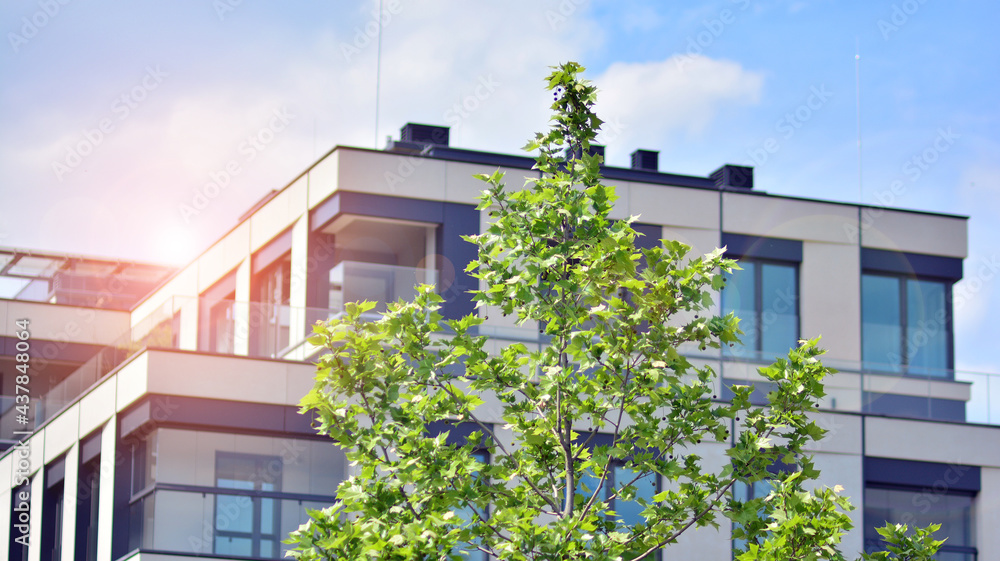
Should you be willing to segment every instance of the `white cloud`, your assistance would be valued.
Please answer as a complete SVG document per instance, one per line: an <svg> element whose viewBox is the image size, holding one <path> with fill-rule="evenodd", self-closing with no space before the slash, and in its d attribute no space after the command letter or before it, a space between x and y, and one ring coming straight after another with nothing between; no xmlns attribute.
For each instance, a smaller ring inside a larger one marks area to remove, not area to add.
<svg viewBox="0 0 1000 561"><path fill-rule="evenodd" d="M79 168L57 182L49 164L80 136L80 123L97 124L87 107L104 116L117 89L96 87L92 97L39 101L16 108L27 122L44 123L31 137L6 136L3 178L8 185L23 185L31 190L9 194L22 212L7 217L8 244L54 248L91 253L119 252L122 256L149 259L176 257L176 248L162 242L163 231L192 233L203 247L234 225L238 216L261 195L286 183L334 144L383 147L385 135L398 136L399 127L409 121L450 124L453 146L515 154L533 132L546 127L551 99L542 85L549 66L572 59L586 63L591 54L603 59L603 33L591 14L589 2L512 2L501 5L415 0L404 4L383 29L380 122L377 137L374 129L376 42L358 47L354 40L370 21L376 1L367 2L365 9L345 8L335 25L320 26L290 41L248 36L237 47L239 55L195 46L213 40L207 36L184 37L190 54L171 59L168 79L124 121ZM736 64L698 56L653 63L618 63L595 79L605 86L597 108L602 116L617 116L628 127L621 143L656 147L667 134L702 130L723 105L756 102L763 79ZM286 106L297 116L285 132L194 220L184 223L178 208L235 156L243 139L266 124L269 111ZM98 221L51 200L84 196ZM161 52L148 51L138 59L160 60ZM122 81L134 83L131 66ZM169 39L177 31L155 30ZM345 58L345 45L359 49ZM45 234L30 226L45 224Z"/></svg>
<svg viewBox="0 0 1000 561"><path fill-rule="evenodd" d="M617 125L607 124L602 140L609 143L609 153L614 149L611 144L618 146L619 150L659 146L667 139L679 133L696 134L703 131L724 107L732 105L747 105L759 103L764 77L759 73L746 70L739 63L713 59L700 55L675 55L665 60L641 63L614 63L595 80L601 91L599 95L599 113L605 121L612 121ZM614 125L621 128L620 134L613 133Z"/></svg>

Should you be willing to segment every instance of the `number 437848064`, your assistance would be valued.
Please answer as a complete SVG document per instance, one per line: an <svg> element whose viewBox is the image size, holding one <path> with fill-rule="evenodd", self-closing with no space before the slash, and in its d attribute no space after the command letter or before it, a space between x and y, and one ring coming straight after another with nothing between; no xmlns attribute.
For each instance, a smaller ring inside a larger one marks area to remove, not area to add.
<svg viewBox="0 0 1000 561"><path fill-rule="evenodd" d="M20 374L15 377L16 389L16 409L19 414L18 420L24 419L26 424L30 400L28 384L30 380L29 371L30 357L29 353L30 347L30 334L28 330L29 320L25 319L20 319L15 322L17 329L15 333L18 340L15 344L15 359L16 363L15 368Z"/></svg>

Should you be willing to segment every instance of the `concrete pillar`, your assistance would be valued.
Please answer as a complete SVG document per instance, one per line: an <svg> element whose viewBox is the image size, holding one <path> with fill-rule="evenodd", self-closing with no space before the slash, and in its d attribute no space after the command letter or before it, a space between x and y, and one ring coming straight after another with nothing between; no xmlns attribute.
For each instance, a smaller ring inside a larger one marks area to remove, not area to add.
<svg viewBox="0 0 1000 561"><path fill-rule="evenodd" d="M117 415L113 415L104 426L101 432L101 453L99 478L98 521L98 535L97 560L112 560L112 544L113 524L115 516L114 505L115 478L117 447L116 437ZM117 516L128 516L128 512L120 512Z"/></svg>
<svg viewBox="0 0 1000 561"><path fill-rule="evenodd" d="M63 506L61 561L75 561L75 556L77 511L79 504L77 499L79 483L79 461L80 445L77 440L66 454L64 459Z"/></svg>
<svg viewBox="0 0 1000 561"><path fill-rule="evenodd" d="M31 492L31 501L28 561L40 561L42 544L43 508L45 491L44 468L37 470L31 480L30 486Z"/></svg>
<svg viewBox="0 0 1000 561"><path fill-rule="evenodd" d="M289 344L294 346L301 342L311 333L311 329L307 324L308 320L306 311L308 290L307 277L309 270L309 216L307 212L299 217L292 227L290 295L290 308Z"/></svg>
<svg viewBox="0 0 1000 561"><path fill-rule="evenodd" d="M234 354L242 356L249 355L251 329L250 324L251 280L252 275L251 260L248 256L238 267L236 271L236 278L234 320Z"/></svg>
<svg viewBox="0 0 1000 561"><path fill-rule="evenodd" d="M198 298L174 297L174 308L180 312L180 334L178 342L178 347L183 350L198 351L199 307L200 303Z"/></svg>

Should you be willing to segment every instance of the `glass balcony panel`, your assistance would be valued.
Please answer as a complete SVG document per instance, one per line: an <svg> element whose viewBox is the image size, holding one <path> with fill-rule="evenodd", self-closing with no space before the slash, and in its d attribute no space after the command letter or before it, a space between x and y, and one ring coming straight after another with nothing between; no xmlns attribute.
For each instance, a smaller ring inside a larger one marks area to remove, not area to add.
<svg viewBox="0 0 1000 561"><path fill-rule="evenodd" d="M387 303L399 300L411 300L416 296L415 286L422 284L437 284L436 271L429 269L347 261L343 261L330 270L330 308L341 310L346 302L371 301L377 303L374 312L381 313L385 312Z"/></svg>
<svg viewBox="0 0 1000 561"><path fill-rule="evenodd" d="M235 495L219 492L201 492L164 490L160 489L132 504L133 517L131 531L133 545L138 548L182 555L227 555L281 559L290 546L280 542L309 518L306 510L317 510L328 507L334 500L316 501ZM269 513L265 518L263 510Z"/></svg>

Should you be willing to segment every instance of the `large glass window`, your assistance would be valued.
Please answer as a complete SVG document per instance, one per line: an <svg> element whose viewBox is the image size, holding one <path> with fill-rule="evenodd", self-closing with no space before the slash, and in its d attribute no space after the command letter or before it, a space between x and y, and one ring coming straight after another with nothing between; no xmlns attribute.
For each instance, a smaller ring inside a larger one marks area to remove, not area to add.
<svg viewBox="0 0 1000 561"><path fill-rule="evenodd" d="M739 264L742 269L727 275L727 286L722 292L722 303L723 313L733 312L740 320L740 329L744 332L742 343L726 349L726 354L730 356L766 359L787 354L788 349L796 346L799 335L797 268L792 264L755 260L741 260Z"/></svg>
<svg viewBox="0 0 1000 561"><path fill-rule="evenodd" d="M864 367L870 370L939 377L950 377L951 360L950 345L951 338L950 287L948 282L865 273L862 277L862 331Z"/></svg>
<svg viewBox="0 0 1000 561"><path fill-rule="evenodd" d="M250 326L257 326L257 356L277 356L289 345L291 266L290 253L278 260L258 275L256 281L257 285L256 306L251 309Z"/></svg>
<svg viewBox="0 0 1000 561"><path fill-rule="evenodd" d="M653 504L655 495L658 491L658 481L655 473L651 473L640 476L621 462L613 462L605 478L603 486L598 490L598 498L607 502L609 510L614 512L614 517L624 526L634 526L645 523L646 519L642 515L642 511L646 508L640 503L641 499L647 504ZM601 480L593 472L583 475L578 481L576 494L586 501L601 484ZM622 488L629 485L635 488L635 496L627 500L616 496L621 492ZM642 558L642 561L651 561L659 558L659 551Z"/></svg>
<svg viewBox="0 0 1000 561"><path fill-rule="evenodd" d="M215 533L214 554L261 557L278 557L278 545L283 536L279 536L280 501L273 497L262 496L217 494L215 504ZM216 459L216 488L271 492L280 491L282 461L280 457L219 452Z"/></svg>
<svg viewBox="0 0 1000 561"><path fill-rule="evenodd" d="M615 516L625 525L634 526L645 522L645 518L641 514L645 507L638 500L643 499L647 504L652 503L657 490L656 476L652 473L637 477L637 473L617 462L612 467L604 481L604 486L600 490L599 498L609 502L608 508L615 512ZM600 479L593 474L585 474L578 483L577 493L589 497L601 483ZM634 499L626 500L616 497L621 488L630 484L635 487L636 491Z"/></svg>
<svg viewBox="0 0 1000 561"><path fill-rule="evenodd" d="M941 561L976 561L976 555L973 518L972 514L974 497L970 494L958 494L939 491L938 486L930 489L911 490L870 487L866 488L864 513L865 521L865 546L867 553L884 549L884 544L875 529L888 523L924 527L933 523L940 524L941 528L935 535L936 539L948 538L935 558Z"/></svg>
<svg viewBox="0 0 1000 561"><path fill-rule="evenodd" d="M134 447L130 469L126 468L121 475L131 480L128 550L171 552L178 555L281 558L289 546L280 542L293 530L308 519L307 509L325 508L334 502L337 485L346 477L347 463L344 452L329 441L166 428L157 428Z"/></svg>
<svg viewBox="0 0 1000 561"><path fill-rule="evenodd" d="M76 548L75 555L76 561L96 561L97 557L99 498L100 489L100 455L81 465L77 496L76 533Z"/></svg>
<svg viewBox="0 0 1000 561"><path fill-rule="evenodd" d="M466 445L471 434L477 432L483 433L482 429L478 424L470 422L453 423L449 422L432 422L427 425L427 437L433 437L447 432L446 443L451 446L461 447ZM477 548L474 543L459 543L454 551L468 561L487 561L487 554ZM456 510L456 517L464 523L472 523L478 521L478 515L490 516L488 511L477 513L472 506L466 505ZM476 460L485 465L491 461L487 446L488 438L484 435L478 446L474 447L471 453ZM478 472L472 475L478 476Z"/></svg>
<svg viewBox="0 0 1000 561"><path fill-rule="evenodd" d="M773 481L769 479L764 479L752 483L748 483L743 481L736 481L732 488L733 498L738 501L745 502L755 499L762 499L768 496L774 489ZM743 539L733 539L733 553L734 557L738 554L747 551L747 540ZM736 528L736 522L732 526Z"/></svg>
<svg viewBox="0 0 1000 561"><path fill-rule="evenodd" d="M210 346L209 350L220 353L231 354L235 352L235 294L233 293L212 306L209 312Z"/></svg>
<svg viewBox="0 0 1000 561"><path fill-rule="evenodd" d="M62 540L63 516L65 507L64 484L65 459L63 458L47 468L45 476L46 489L44 499L42 514L42 544L40 560L45 561L60 561L62 554Z"/></svg>
<svg viewBox="0 0 1000 561"><path fill-rule="evenodd" d="M10 505L11 523L9 530L8 557L9 561L28 561L28 542L30 526L31 506L31 489L30 482L26 482L22 485L11 489L11 501Z"/></svg>

